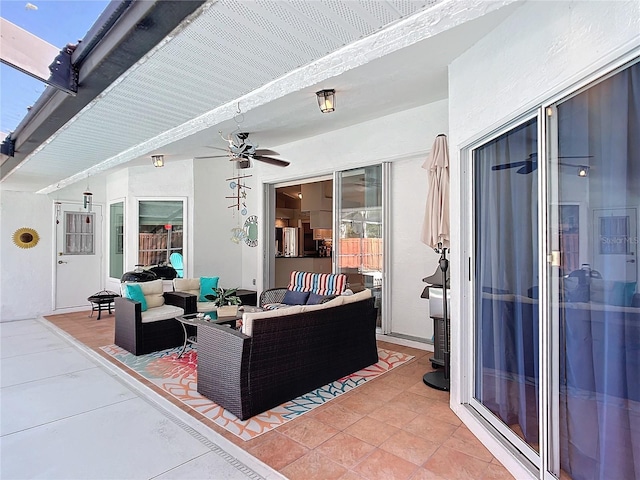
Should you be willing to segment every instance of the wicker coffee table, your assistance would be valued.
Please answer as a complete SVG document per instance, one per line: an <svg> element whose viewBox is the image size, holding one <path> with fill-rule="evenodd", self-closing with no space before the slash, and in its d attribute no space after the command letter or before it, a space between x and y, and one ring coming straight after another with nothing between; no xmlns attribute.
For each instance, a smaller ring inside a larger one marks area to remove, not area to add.
<svg viewBox="0 0 640 480"><path fill-rule="evenodd" d="M211 318L210 320L206 320L202 317L198 317L196 313L183 315L175 318L182 324L184 332L184 344L178 356L179 359L184 353L188 344L197 345L197 338L196 329L199 325L218 324L226 324L231 328L235 328L236 321L242 319L242 312L240 311L237 315L218 318L215 312L208 314ZM191 335L187 328L188 326L195 327L190 329Z"/></svg>

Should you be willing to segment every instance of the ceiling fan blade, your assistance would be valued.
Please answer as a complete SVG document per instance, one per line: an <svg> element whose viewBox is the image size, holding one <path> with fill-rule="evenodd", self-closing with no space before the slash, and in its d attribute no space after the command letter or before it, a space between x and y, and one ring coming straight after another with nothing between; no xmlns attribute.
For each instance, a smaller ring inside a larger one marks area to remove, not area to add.
<svg viewBox="0 0 640 480"><path fill-rule="evenodd" d="M254 155L279 155L278 152L268 149L256 149L254 153Z"/></svg>
<svg viewBox="0 0 640 480"><path fill-rule="evenodd" d="M503 164L492 166L492 170L500 170L518 167L527 166L525 165L536 163L531 160L524 160L526 161L521 161Z"/></svg>
<svg viewBox="0 0 640 480"><path fill-rule="evenodd" d="M518 169L516 173L521 174L528 174L536 170L537 168L537 162L525 162L526 164L519 169Z"/></svg>
<svg viewBox="0 0 640 480"><path fill-rule="evenodd" d="M203 159L222 158L229 158L229 155L215 155L211 156L202 156L194 157L194 159Z"/></svg>
<svg viewBox="0 0 640 480"><path fill-rule="evenodd" d="M290 162L283 160L265 156L259 155L254 155L250 157L255 160L260 161L271 164L276 166L285 167L291 164L290 163Z"/></svg>

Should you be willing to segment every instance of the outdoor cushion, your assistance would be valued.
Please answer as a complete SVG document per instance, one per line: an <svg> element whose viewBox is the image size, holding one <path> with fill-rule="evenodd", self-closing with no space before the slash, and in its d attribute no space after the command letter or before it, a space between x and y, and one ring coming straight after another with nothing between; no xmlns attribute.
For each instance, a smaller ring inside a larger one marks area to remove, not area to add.
<svg viewBox="0 0 640 480"><path fill-rule="evenodd" d="M282 302L287 305L303 305L307 302L310 292L302 292L287 290L287 291Z"/></svg>
<svg viewBox="0 0 640 480"><path fill-rule="evenodd" d="M313 292L309 292L309 296L306 302L307 305L312 305L321 303L327 296L325 295L320 295Z"/></svg>
<svg viewBox="0 0 640 480"><path fill-rule="evenodd" d="M213 289L218 287L219 277L200 277L200 289L198 301L203 302L209 301L204 295L213 295L214 293Z"/></svg>
<svg viewBox="0 0 640 480"><path fill-rule="evenodd" d="M165 320L177 317L178 316L184 315L184 311L182 308L171 305L165 304L164 305L157 307L149 309L141 313L141 323L147 323Z"/></svg>
<svg viewBox="0 0 640 480"><path fill-rule="evenodd" d="M187 293L192 295L199 296L200 294L200 278L175 278L173 281L174 291Z"/></svg>
<svg viewBox="0 0 640 480"><path fill-rule="evenodd" d="M139 285L134 283L128 284L124 283L123 286L123 296L130 299L135 301L141 303L141 311L143 312L147 311L148 307L146 302L145 297Z"/></svg>
<svg viewBox="0 0 640 480"><path fill-rule="evenodd" d="M297 305L284 308L259 312L247 312L243 314L242 321L242 333L248 336L252 336L253 326L253 322L256 320L260 320L273 318L301 313L304 307L300 305Z"/></svg>
<svg viewBox="0 0 640 480"><path fill-rule="evenodd" d="M292 271L290 275L290 281L288 286L288 290L297 291L306 291L315 293L319 295L338 295L342 294L346 287L347 283L347 276L344 274L335 274Z"/></svg>
<svg viewBox="0 0 640 480"><path fill-rule="evenodd" d="M159 279L148 282L139 282L140 287L145 296L145 301L146 299L148 309L158 307L164 305L165 302L163 294L164 292L163 281L162 279Z"/></svg>
<svg viewBox="0 0 640 480"><path fill-rule="evenodd" d="M161 306L165 303L163 294L164 292L163 282L162 278L148 282L127 282L121 284L121 292L123 296L128 298L126 292L130 285L137 285L141 289L148 308L149 309Z"/></svg>

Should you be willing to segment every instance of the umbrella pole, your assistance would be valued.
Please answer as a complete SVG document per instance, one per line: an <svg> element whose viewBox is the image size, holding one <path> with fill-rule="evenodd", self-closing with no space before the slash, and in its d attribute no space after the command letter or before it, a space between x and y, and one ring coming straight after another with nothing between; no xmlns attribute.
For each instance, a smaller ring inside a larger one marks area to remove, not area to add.
<svg viewBox="0 0 640 480"><path fill-rule="evenodd" d="M423 377L423 382L432 388L445 391L449 391L450 387L450 366L449 337L449 322L447 294L447 285L446 276L449 266L449 261L446 257L447 248L443 246L439 265L442 272L443 288L443 317L444 337L443 360L444 366L442 370L434 371L426 373Z"/></svg>

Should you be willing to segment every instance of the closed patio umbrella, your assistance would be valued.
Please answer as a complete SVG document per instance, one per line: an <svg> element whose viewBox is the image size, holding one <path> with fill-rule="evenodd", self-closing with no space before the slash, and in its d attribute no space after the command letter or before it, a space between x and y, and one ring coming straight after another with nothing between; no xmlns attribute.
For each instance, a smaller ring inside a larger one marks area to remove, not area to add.
<svg viewBox="0 0 640 480"><path fill-rule="evenodd" d="M428 192L421 236L421 241L434 248L438 247L439 242L448 249L450 237L449 206L449 161L448 144L446 135L441 134L436 137L429 155L421 167L428 170L429 191Z"/></svg>
<svg viewBox="0 0 640 480"><path fill-rule="evenodd" d="M444 371L435 371L426 373L423 377L423 382L430 387L445 391L449 391L450 355L448 344L449 321L448 317L447 274L449 263L446 257L450 239L449 204L449 158L447 136L441 134L436 137L430 153L421 167L428 169L429 187L421 237L422 242L434 248L441 255L439 266L442 273L443 305L443 318L444 338L443 355Z"/></svg>

